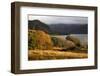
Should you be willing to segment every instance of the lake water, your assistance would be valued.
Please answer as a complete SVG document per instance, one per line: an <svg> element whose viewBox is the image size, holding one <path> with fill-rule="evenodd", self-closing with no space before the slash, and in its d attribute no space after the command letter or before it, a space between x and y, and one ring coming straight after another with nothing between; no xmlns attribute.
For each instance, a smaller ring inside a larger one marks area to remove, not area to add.
<svg viewBox="0 0 100 76"><path fill-rule="evenodd" d="M88 34L71 34L71 36L75 36L77 38L82 42L80 43L87 43L88 41ZM54 37L65 39L66 39L67 35L51 35Z"/></svg>

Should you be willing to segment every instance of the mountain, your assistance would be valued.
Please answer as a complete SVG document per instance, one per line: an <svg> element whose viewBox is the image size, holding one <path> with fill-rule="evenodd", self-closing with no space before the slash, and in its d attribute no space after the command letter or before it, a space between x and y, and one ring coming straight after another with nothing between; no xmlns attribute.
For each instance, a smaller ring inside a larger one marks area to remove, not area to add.
<svg viewBox="0 0 100 76"><path fill-rule="evenodd" d="M49 24L50 30L51 28L52 33L65 35L68 34L87 34L88 32L88 25L86 24L51 24L50 26Z"/></svg>
<svg viewBox="0 0 100 76"><path fill-rule="evenodd" d="M28 28L30 29L37 30L41 30L47 33L51 32L50 31L50 29L48 25L44 23L39 20L29 20L28 23Z"/></svg>
<svg viewBox="0 0 100 76"><path fill-rule="evenodd" d="M37 30L41 30L47 33L51 34L55 34L58 35L56 34L61 35L74 34L87 34L88 32L88 25L86 24L59 24L61 23L57 24L48 24L44 23L39 20L29 20L28 23L28 28L31 29Z"/></svg>

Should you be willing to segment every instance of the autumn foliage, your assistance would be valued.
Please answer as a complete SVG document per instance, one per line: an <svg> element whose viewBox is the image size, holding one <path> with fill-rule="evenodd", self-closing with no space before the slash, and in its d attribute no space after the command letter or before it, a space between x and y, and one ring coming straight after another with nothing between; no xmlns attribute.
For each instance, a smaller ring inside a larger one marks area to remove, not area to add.
<svg viewBox="0 0 100 76"><path fill-rule="evenodd" d="M52 45L51 37L46 33L40 30L29 30L28 33L28 48L29 50L40 49L44 50L51 49L53 44Z"/></svg>

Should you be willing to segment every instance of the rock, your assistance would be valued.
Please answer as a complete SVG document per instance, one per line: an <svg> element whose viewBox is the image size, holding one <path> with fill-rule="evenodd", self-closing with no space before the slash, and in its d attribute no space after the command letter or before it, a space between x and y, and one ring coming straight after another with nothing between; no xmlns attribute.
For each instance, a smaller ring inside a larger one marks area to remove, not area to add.
<svg viewBox="0 0 100 76"><path fill-rule="evenodd" d="M69 35L66 37L66 40L69 40L76 44L78 46L80 46L81 42L80 41L77 37Z"/></svg>
<svg viewBox="0 0 100 76"><path fill-rule="evenodd" d="M76 47L75 43L69 40L66 40L67 45L66 48L66 49L70 49L68 50L73 49Z"/></svg>
<svg viewBox="0 0 100 76"><path fill-rule="evenodd" d="M69 40L67 40L55 37L52 37L52 41L54 46L56 47L60 47L64 49L76 48L74 47L76 47L75 43Z"/></svg>
<svg viewBox="0 0 100 76"><path fill-rule="evenodd" d="M88 44L84 42L85 43L81 43L80 47L85 48L83 49L88 49Z"/></svg>

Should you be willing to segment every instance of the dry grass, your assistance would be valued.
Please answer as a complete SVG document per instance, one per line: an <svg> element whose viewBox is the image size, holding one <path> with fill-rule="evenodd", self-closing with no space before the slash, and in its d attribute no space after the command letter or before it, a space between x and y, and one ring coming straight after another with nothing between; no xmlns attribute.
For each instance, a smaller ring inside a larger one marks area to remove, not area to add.
<svg viewBox="0 0 100 76"><path fill-rule="evenodd" d="M61 51L47 50L29 50L28 55L28 59L31 60L46 60L50 59L48 60L57 59L76 59L87 58L88 57L87 53L76 51L74 52L70 50L68 51Z"/></svg>

